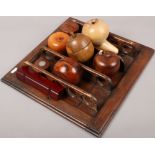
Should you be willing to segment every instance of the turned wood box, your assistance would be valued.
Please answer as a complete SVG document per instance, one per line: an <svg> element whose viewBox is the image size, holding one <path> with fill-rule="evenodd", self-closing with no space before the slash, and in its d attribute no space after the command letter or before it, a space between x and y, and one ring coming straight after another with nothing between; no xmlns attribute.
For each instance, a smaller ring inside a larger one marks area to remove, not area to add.
<svg viewBox="0 0 155 155"><path fill-rule="evenodd" d="M121 61L121 66L119 71L114 77L109 77L95 70L91 62L87 63L81 63L81 65L84 70L84 75L82 80L79 85L74 85L62 79L57 77L53 74L47 69L41 69L37 67L34 63L35 60L42 55L51 58L49 61L52 61L52 58L56 58L56 61L67 56L68 55L63 55L51 50L47 47L47 43L48 37L44 40L22 60L7 73L1 80L5 83L10 86L29 97L53 111L76 124L91 133L98 137L100 137L108 124L122 103L125 97L152 56L154 52L153 49L143 45L136 42L122 37L112 33L109 34L108 40L116 46L120 50L119 54ZM65 97L58 100L53 100L48 93L44 93L32 86L18 79L16 73L18 69L23 66L28 66L40 72L46 79L47 77L60 84L65 88ZM78 32L80 33L84 23L76 19L72 18L69 18L56 29L53 33L57 31L63 31L59 28L63 25L67 23L74 22L78 24L79 28ZM96 54L98 51L96 48L95 50Z"/></svg>

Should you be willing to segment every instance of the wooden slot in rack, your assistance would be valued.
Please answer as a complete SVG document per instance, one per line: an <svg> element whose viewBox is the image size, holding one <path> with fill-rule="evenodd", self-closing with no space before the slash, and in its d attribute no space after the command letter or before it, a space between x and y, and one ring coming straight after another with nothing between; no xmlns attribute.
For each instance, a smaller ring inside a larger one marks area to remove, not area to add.
<svg viewBox="0 0 155 155"><path fill-rule="evenodd" d="M30 57L27 61L23 62L27 65L44 74L48 76L54 80L62 84L67 88L73 89L75 92L80 94L82 99L82 103L86 104L90 109L94 110L94 112L97 112L99 108L98 104L98 100L90 93L84 90L79 87L69 83L61 79L49 72L40 68L39 68L32 63L33 59L37 59L33 57ZM81 63L80 62L81 67L86 71L90 73L96 78L100 77L101 78L107 82L109 86L109 92L112 87L112 80L107 76ZM53 51L45 46L43 47L42 47L36 56L37 57L44 51L48 52L54 56L55 56L61 59L67 57L57 52ZM90 98L90 103L86 102L85 102L84 98L86 97Z"/></svg>
<svg viewBox="0 0 155 155"><path fill-rule="evenodd" d="M57 77L51 73L47 72L47 71L40 68L28 61L25 61L25 64L37 70L51 78L56 81L60 83L61 84L62 84L67 88L68 88L72 89L78 93L83 96L85 96L91 99L94 104L93 105L95 106L89 108L93 108L93 110L97 111L97 102L98 102L96 98L91 94L80 88L61 79Z"/></svg>
<svg viewBox="0 0 155 155"><path fill-rule="evenodd" d="M81 63L80 62L81 67L86 71L87 71L92 74L92 75L97 76L105 80L109 83L110 87L112 87L113 83L112 85L112 81L111 78L93 69ZM60 54L57 52L55 52L48 48L44 46L42 49L51 53L56 56L60 58L65 58L65 56L61 54Z"/></svg>

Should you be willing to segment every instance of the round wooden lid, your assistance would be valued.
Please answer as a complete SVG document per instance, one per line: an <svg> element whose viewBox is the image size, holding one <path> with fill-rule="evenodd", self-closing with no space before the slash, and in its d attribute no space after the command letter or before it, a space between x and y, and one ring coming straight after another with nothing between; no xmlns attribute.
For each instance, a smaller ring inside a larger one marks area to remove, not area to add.
<svg viewBox="0 0 155 155"><path fill-rule="evenodd" d="M76 33L78 34L73 34L68 41L66 47L67 45L67 49L68 48L74 53L78 52L89 45L91 41L92 40L88 39L90 38L80 33Z"/></svg>

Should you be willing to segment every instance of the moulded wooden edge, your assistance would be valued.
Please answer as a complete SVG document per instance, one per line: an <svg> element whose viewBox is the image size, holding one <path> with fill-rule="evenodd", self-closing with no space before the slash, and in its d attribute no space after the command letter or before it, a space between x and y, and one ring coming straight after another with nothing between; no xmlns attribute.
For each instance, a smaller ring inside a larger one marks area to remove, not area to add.
<svg viewBox="0 0 155 155"><path fill-rule="evenodd" d="M128 93L131 89L131 88L135 83L138 78L146 66L153 55L154 54L154 50L148 47L144 46L143 47L138 56L134 62L131 66L126 73L127 74L123 77L113 93L112 93L110 98L106 101L106 103L97 115L91 127L97 134L100 137L108 124L115 114L116 112L123 102L126 96L127 98ZM121 91L122 87L125 91ZM120 93L121 92L123 93Z"/></svg>

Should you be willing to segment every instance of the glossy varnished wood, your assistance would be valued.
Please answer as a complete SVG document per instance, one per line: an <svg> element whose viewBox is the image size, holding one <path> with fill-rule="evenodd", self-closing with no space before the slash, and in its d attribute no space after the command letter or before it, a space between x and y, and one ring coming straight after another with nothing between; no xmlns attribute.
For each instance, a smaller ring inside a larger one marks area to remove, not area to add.
<svg viewBox="0 0 155 155"><path fill-rule="evenodd" d="M29 62L33 58L37 56L40 51L40 49L44 49L45 51L50 52L50 50L46 47L47 43L47 38L42 42L31 52L2 78L2 81L24 94L38 102L46 107L71 121L80 126L86 130L97 136L101 136L108 123L112 118L121 104L123 100L146 65L152 56L154 52L154 50L138 43L119 36L111 33L108 39L110 41L118 47L122 47L125 51L123 55L121 55L122 61L124 61L124 66L121 67L126 71L122 71L114 77L110 78L104 75L99 73L92 68L94 67L87 64L82 64L83 69L94 75L100 76L101 78L105 79L110 82L113 82L113 88L108 90L108 87L103 86L103 88L96 86L93 93L98 97L100 94L97 95L99 88L102 96L105 99L100 101L103 102L96 111L88 108L85 104L81 104L75 103L75 99L71 99L69 96L61 100L55 101L51 99L47 96L36 89L22 82L17 79L15 73L12 72L13 69L17 67L17 68L22 67L25 62ZM81 89L76 89L83 91L83 90L87 92L87 87L91 87L85 82L82 83L83 86L77 86ZM77 23L81 26L83 25L83 22L77 20L72 18L68 18L67 22L73 21ZM66 57L58 54L58 58ZM59 28L55 31L59 31ZM94 86L93 83L94 82L90 83ZM134 53L133 51L134 48Z"/></svg>

